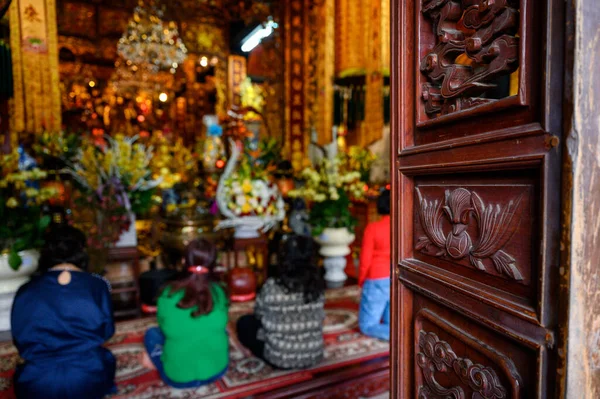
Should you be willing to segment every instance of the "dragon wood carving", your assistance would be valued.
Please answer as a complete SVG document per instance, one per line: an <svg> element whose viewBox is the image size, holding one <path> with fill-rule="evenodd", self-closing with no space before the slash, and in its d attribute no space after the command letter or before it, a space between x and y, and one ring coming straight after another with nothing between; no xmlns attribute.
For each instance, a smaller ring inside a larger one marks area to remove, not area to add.
<svg viewBox="0 0 600 399"><path fill-rule="evenodd" d="M515 200L510 200L507 206L502 207L498 204L490 204L486 205L478 194L463 188L445 191L445 198L443 202L438 200L426 200L417 187L419 219L425 234L417 240L416 249L424 253L430 254L435 251L434 255L438 257L447 256L455 260L464 259L468 254L471 265L481 271L488 272L482 260L487 258L491 259L498 273L518 281L525 280L516 264L516 260L502 249L511 238L517 229L519 224L522 211L521 203L522 195ZM470 214L473 213L478 226L478 239L475 244L467 231L471 219ZM452 229L446 236L443 230L442 221L445 214L452 225Z"/></svg>
<svg viewBox="0 0 600 399"><path fill-rule="evenodd" d="M466 399L465 390L460 386L455 386L451 388L446 388L438 383L434 375L436 371L446 373L450 368L458 376L461 382L473 390L472 399L500 399L507 398L507 391L503 386L497 374L492 368L473 363L470 359L458 357L447 342L440 340L435 333L419 331L419 345L420 351L416 356L417 363L421 369L425 384L419 387L418 399Z"/></svg>
<svg viewBox="0 0 600 399"><path fill-rule="evenodd" d="M422 0L422 13L432 21L435 35L437 39L435 46L421 61L420 69L429 81L421 86L421 94L427 114L432 117L442 114L447 114L495 100L479 97L485 92L495 87L495 78L514 72L518 68L519 38L517 34L519 23L519 0ZM464 60L458 61L459 55Z"/></svg>

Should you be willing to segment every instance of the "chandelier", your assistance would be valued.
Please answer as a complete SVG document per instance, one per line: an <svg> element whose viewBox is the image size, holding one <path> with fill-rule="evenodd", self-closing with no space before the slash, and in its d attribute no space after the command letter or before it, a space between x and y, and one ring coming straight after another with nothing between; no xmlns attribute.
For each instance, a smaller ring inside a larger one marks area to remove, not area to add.
<svg viewBox="0 0 600 399"><path fill-rule="evenodd" d="M176 69L187 58L187 50L179 35L178 29L174 22L162 23L163 12L152 6L148 11L141 1L134 11L133 18L129 21L127 29L119 41L117 48L118 53L134 71L139 66L143 66L155 72L162 70L170 70L171 73L175 73Z"/></svg>

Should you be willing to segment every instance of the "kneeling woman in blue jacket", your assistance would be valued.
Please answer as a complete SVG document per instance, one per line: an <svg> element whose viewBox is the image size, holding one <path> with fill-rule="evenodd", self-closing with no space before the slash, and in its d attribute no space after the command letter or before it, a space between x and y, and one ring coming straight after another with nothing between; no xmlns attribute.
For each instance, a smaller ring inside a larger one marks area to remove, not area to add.
<svg viewBox="0 0 600 399"><path fill-rule="evenodd" d="M85 249L86 237L81 231L69 226L62 226L50 230L40 258L40 269L42 273L20 288L13 304L11 322L14 342L24 363L18 366L14 378L15 392L18 398L45 399L96 399L116 391L114 382L116 361L114 355L102 345L114 334L114 324L108 284L101 278L86 272L88 257Z"/></svg>

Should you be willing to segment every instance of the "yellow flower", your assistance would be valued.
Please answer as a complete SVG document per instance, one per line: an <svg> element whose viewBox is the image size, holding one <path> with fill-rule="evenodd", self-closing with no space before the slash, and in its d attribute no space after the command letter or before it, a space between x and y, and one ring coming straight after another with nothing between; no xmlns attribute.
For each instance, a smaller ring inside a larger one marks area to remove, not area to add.
<svg viewBox="0 0 600 399"><path fill-rule="evenodd" d="M59 195L59 191L56 188L52 187L47 187L41 189L38 194L38 201L43 202Z"/></svg>
<svg viewBox="0 0 600 399"><path fill-rule="evenodd" d="M6 203L6 206L9 208L15 208L19 205L17 200L13 197L10 197Z"/></svg>
<svg viewBox="0 0 600 399"><path fill-rule="evenodd" d="M243 204L241 208L242 213L248 213L252 211L252 207L247 202Z"/></svg>
<svg viewBox="0 0 600 399"><path fill-rule="evenodd" d="M29 188L25 190L25 193L27 197L32 198L36 197L38 194L38 190L34 188Z"/></svg>
<svg viewBox="0 0 600 399"><path fill-rule="evenodd" d="M250 194L248 193L252 192L252 185L250 181L248 180L244 180L242 184L242 191L246 194Z"/></svg>

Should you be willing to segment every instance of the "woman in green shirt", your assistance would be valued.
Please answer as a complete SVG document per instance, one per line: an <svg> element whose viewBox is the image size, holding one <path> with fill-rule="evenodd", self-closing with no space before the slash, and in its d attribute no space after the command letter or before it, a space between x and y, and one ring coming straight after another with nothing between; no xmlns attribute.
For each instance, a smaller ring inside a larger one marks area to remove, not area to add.
<svg viewBox="0 0 600 399"><path fill-rule="evenodd" d="M213 278L213 269L216 257L215 245L206 240L191 241L186 250L185 267L182 277L168 284L162 292L158 300L157 318L159 326L149 329L145 336L146 355L143 362L147 367L156 368L164 382L176 388L189 388L196 387L216 381L225 374L228 364L228 335L226 329L228 318L228 303L224 290Z"/></svg>

